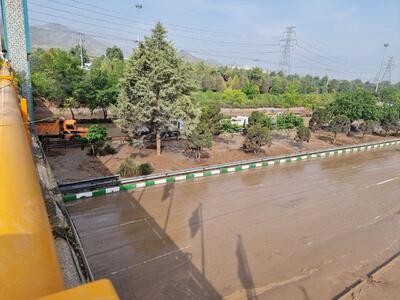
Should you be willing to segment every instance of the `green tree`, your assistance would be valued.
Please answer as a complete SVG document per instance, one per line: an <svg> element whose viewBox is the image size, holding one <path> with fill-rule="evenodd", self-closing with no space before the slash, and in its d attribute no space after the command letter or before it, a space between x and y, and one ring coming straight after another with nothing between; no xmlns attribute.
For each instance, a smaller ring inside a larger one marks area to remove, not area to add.
<svg viewBox="0 0 400 300"><path fill-rule="evenodd" d="M226 89L226 84L223 77L221 75L217 75L216 79L215 80L215 89L217 92L221 92Z"/></svg>
<svg viewBox="0 0 400 300"><path fill-rule="evenodd" d="M351 121L350 120L346 115L336 115L338 116L334 116L330 124L330 132L331 130L334 134L334 138L332 142L333 144L336 143L337 135L339 133L343 133L348 134L350 130Z"/></svg>
<svg viewBox="0 0 400 300"><path fill-rule="evenodd" d="M63 107L69 109L72 117L75 121L75 115L73 109L74 108L77 106L77 101L76 99L72 97L68 97L67 100L66 98L63 104Z"/></svg>
<svg viewBox="0 0 400 300"><path fill-rule="evenodd" d="M201 153L202 149L206 148L210 149L212 146L212 134L207 124L208 123L200 122L192 133L189 140L190 141L189 146L195 153L195 157L198 161L201 157Z"/></svg>
<svg viewBox="0 0 400 300"><path fill-rule="evenodd" d="M253 111L250 116L248 125L251 126L258 124L262 126L263 127L270 129L272 128L272 119L263 112L259 111Z"/></svg>
<svg viewBox="0 0 400 300"><path fill-rule="evenodd" d="M220 133L220 121L222 120L223 116L221 112L221 107L219 103L213 102L209 104L202 107L201 111L200 122L204 123L208 125L212 134L216 135Z"/></svg>
<svg viewBox="0 0 400 300"><path fill-rule="evenodd" d="M260 93L259 88L258 86L250 82L248 82L243 86L242 91L244 93L245 93L248 99L253 99Z"/></svg>
<svg viewBox="0 0 400 300"><path fill-rule="evenodd" d="M46 51L39 49L31 54L30 58L33 62L32 69L32 82L34 95L44 97L51 101L57 102L61 105L65 99L72 96L73 90L78 83L82 81L83 75L83 71L80 67L80 61L70 54L59 49L50 49Z"/></svg>
<svg viewBox="0 0 400 300"><path fill-rule="evenodd" d="M122 50L118 47L116 46L112 46L114 47L108 48L106 50L106 57L111 60L118 60L122 61L124 58Z"/></svg>
<svg viewBox="0 0 400 300"><path fill-rule="evenodd" d="M350 92L337 94L334 100L328 107L328 108L333 115L344 115L348 117L351 122L362 119L363 120L377 120L379 117L379 112L376 97L372 93L365 90L361 88L357 88L356 90Z"/></svg>
<svg viewBox="0 0 400 300"><path fill-rule="evenodd" d="M224 102L228 104L233 104L233 105L237 104L241 104L245 102L247 99L246 94L239 90L226 89L225 92L224 90L221 97Z"/></svg>
<svg viewBox="0 0 400 300"><path fill-rule="evenodd" d="M299 88L299 84L296 82L290 82L287 86L283 95L284 99L284 103L285 107L290 107L299 106L300 104L300 95L298 90Z"/></svg>
<svg viewBox="0 0 400 300"><path fill-rule="evenodd" d="M262 146L266 145L271 146L272 142L272 137L270 132L268 128L263 127L259 124L256 124L248 128L242 147L243 151L248 152L252 152L256 154L260 152Z"/></svg>
<svg viewBox="0 0 400 300"><path fill-rule="evenodd" d="M311 132L309 128L303 125L297 127L296 139L299 143L299 147L301 151L302 147L303 142L309 142L311 137Z"/></svg>
<svg viewBox="0 0 400 300"><path fill-rule="evenodd" d="M328 125L330 121L331 117L328 110L325 108L316 108L318 109L314 110L311 118L309 122L309 127L313 129L314 130L318 130L323 128L323 126Z"/></svg>
<svg viewBox="0 0 400 300"><path fill-rule="evenodd" d="M203 91L214 91L216 86L216 84L215 77L210 74L205 74L202 79L202 87Z"/></svg>
<svg viewBox="0 0 400 300"><path fill-rule="evenodd" d="M122 94L117 104L115 112L120 124L127 132L131 138L137 142L143 141L143 137L154 134L156 137L157 156L161 154L161 136L162 132L170 130L173 126L173 122L180 113L181 118L185 113L179 109L183 107L178 105L180 100L185 99L186 108L192 105L190 95L194 88L190 78L190 73L182 59L178 57L176 51L170 43L166 41L166 31L162 25L158 23L153 30L151 36L145 38L126 63L125 76L123 82ZM186 119L190 122L190 116Z"/></svg>
<svg viewBox="0 0 400 300"><path fill-rule="evenodd" d="M104 143L107 139L108 133L106 128L98 126L99 125L91 125L89 129L87 135L85 139L87 144L90 145L91 149L91 154L94 156L98 155L97 154L99 149L103 146L104 146Z"/></svg>
<svg viewBox="0 0 400 300"><path fill-rule="evenodd" d="M241 84L240 79L238 75L235 75L230 81L228 84L228 87L233 90L240 90L241 86Z"/></svg>
<svg viewBox="0 0 400 300"><path fill-rule="evenodd" d="M276 129L285 131L288 141L289 139L291 130L299 126L304 126L304 120L301 118L291 113L287 113L279 115L278 115L276 123Z"/></svg>

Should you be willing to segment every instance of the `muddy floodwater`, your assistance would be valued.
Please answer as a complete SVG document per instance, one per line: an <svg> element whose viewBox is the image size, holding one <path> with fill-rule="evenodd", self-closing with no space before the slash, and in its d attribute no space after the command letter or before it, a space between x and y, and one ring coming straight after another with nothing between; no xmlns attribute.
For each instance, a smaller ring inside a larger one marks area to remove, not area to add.
<svg viewBox="0 0 400 300"><path fill-rule="evenodd" d="M392 149L360 154L349 154L339 157L246 171L129 192L122 192L75 202L68 207L81 237L88 260L96 279L105 278L111 279L122 299L330 299L400 250L400 151Z"/></svg>

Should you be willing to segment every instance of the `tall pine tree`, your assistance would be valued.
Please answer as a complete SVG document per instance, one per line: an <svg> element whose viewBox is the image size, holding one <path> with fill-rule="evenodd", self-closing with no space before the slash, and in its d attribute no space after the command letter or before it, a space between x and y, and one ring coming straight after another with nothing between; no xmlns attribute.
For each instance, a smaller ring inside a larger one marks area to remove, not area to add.
<svg viewBox="0 0 400 300"><path fill-rule="evenodd" d="M121 125L135 142L142 143L145 136L156 136L157 155L161 155L161 133L172 129L174 121L179 120L184 121L184 132L188 132L195 127L198 114L191 101L190 94L194 87L190 79L190 74L182 59L178 57L174 48L166 39L166 30L159 22L152 31L152 35L148 37L141 43L126 63L122 92L115 111Z"/></svg>

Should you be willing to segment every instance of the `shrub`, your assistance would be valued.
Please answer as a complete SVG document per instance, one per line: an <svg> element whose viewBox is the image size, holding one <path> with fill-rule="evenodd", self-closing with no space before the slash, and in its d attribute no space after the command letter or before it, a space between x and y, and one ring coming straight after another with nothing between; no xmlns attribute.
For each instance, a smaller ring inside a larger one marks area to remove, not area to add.
<svg viewBox="0 0 400 300"><path fill-rule="evenodd" d="M322 129L324 126L328 125L330 120L330 116L328 110L324 108L316 108L318 109L314 110L311 118L309 122L309 127L313 129L314 130Z"/></svg>
<svg viewBox="0 0 400 300"><path fill-rule="evenodd" d="M288 140L289 140L290 132L293 129L300 126L304 126L304 120L301 118L291 113L284 113L286 114L278 115L276 123L276 129L285 131Z"/></svg>
<svg viewBox="0 0 400 300"><path fill-rule="evenodd" d="M309 128L304 126L299 126L298 128L297 126L297 130L296 139L297 139L299 143L300 149L302 148L302 143L305 142L309 142L311 137L311 132Z"/></svg>
<svg viewBox="0 0 400 300"><path fill-rule="evenodd" d="M189 148L193 150L195 152L195 156L197 160L199 160L201 155L201 150L204 148L211 148L212 146L212 135L207 123L203 122L200 122L192 133L189 140Z"/></svg>
<svg viewBox="0 0 400 300"><path fill-rule="evenodd" d="M259 124L263 127L265 127L271 129L272 127L272 119L264 113L259 111L253 111L250 116L249 119L249 126L256 125L254 124Z"/></svg>
<svg viewBox="0 0 400 300"><path fill-rule="evenodd" d="M110 143L105 143L104 147L101 150L101 155L112 155L116 153L117 151L112 146Z"/></svg>
<svg viewBox="0 0 400 300"><path fill-rule="evenodd" d="M139 165L137 169L138 171L138 175L148 175L154 172L154 170L153 166L149 163L143 163Z"/></svg>
<svg viewBox="0 0 400 300"><path fill-rule="evenodd" d="M138 175L138 169L137 165L131 160L132 159L126 158L121 164L118 169L118 173L123 177L127 177L136 176Z"/></svg>
<svg viewBox="0 0 400 300"><path fill-rule="evenodd" d="M333 143L336 143L337 133L349 133L351 124L350 120L347 116L343 115L338 115L333 118L330 124L330 132L331 130L334 134L334 136Z"/></svg>
<svg viewBox="0 0 400 300"><path fill-rule="evenodd" d="M272 137L270 132L267 128L263 127L259 124L256 124L248 128L244 142L242 147L243 151L248 152L259 153L261 149L262 146L266 145L271 146L272 142Z"/></svg>
<svg viewBox="0 0 400 300"><path fill-rule="evenodd" d="M375 124L375 122L371 120L366 120L368 121L364 121L360 124L359 129L362 133L363 139L366 134L371 134L373 131Z"/></svg>
<svg viewBox="0 0 400 300"><path fill-rule="evenodd" d="M239 125L232 122L231 119L222 119L219 124L221 132L226 133L234 133L239 132L242 130L242 126Z"/></svg>
<svg viewBox="0 0 400 300"><path fill-rule="evenodd" d="M226 89L226 90L222 92L222 101L223 99L224 103L231 104L242 104L246 102L247 98L246 94L244 93L240 90Z"/></svg>

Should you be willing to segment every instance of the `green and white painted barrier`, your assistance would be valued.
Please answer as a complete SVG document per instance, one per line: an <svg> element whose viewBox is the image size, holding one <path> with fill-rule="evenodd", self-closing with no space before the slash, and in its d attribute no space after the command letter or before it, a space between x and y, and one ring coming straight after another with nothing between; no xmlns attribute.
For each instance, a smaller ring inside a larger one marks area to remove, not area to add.
<svg viewBox="0 0 400 300"><path fill-rule="evenodd" d="M400 140L393 140L385 142L375 143L356 145L347 147L330 149L290 155L265 158L231 163L201 168L184 170L172 173L167 173L157 174L141 177L122 179L119 186L107 188L103 188L92 191L63 195L64 202L69 202L90 197L99 196L121 191L132 190L152 186L185 181L192 180L199 178L242 171L245 170L283 164L320 158L325 158L342 155L347 153L362 152L391 146L400 145Z"/></svg>

